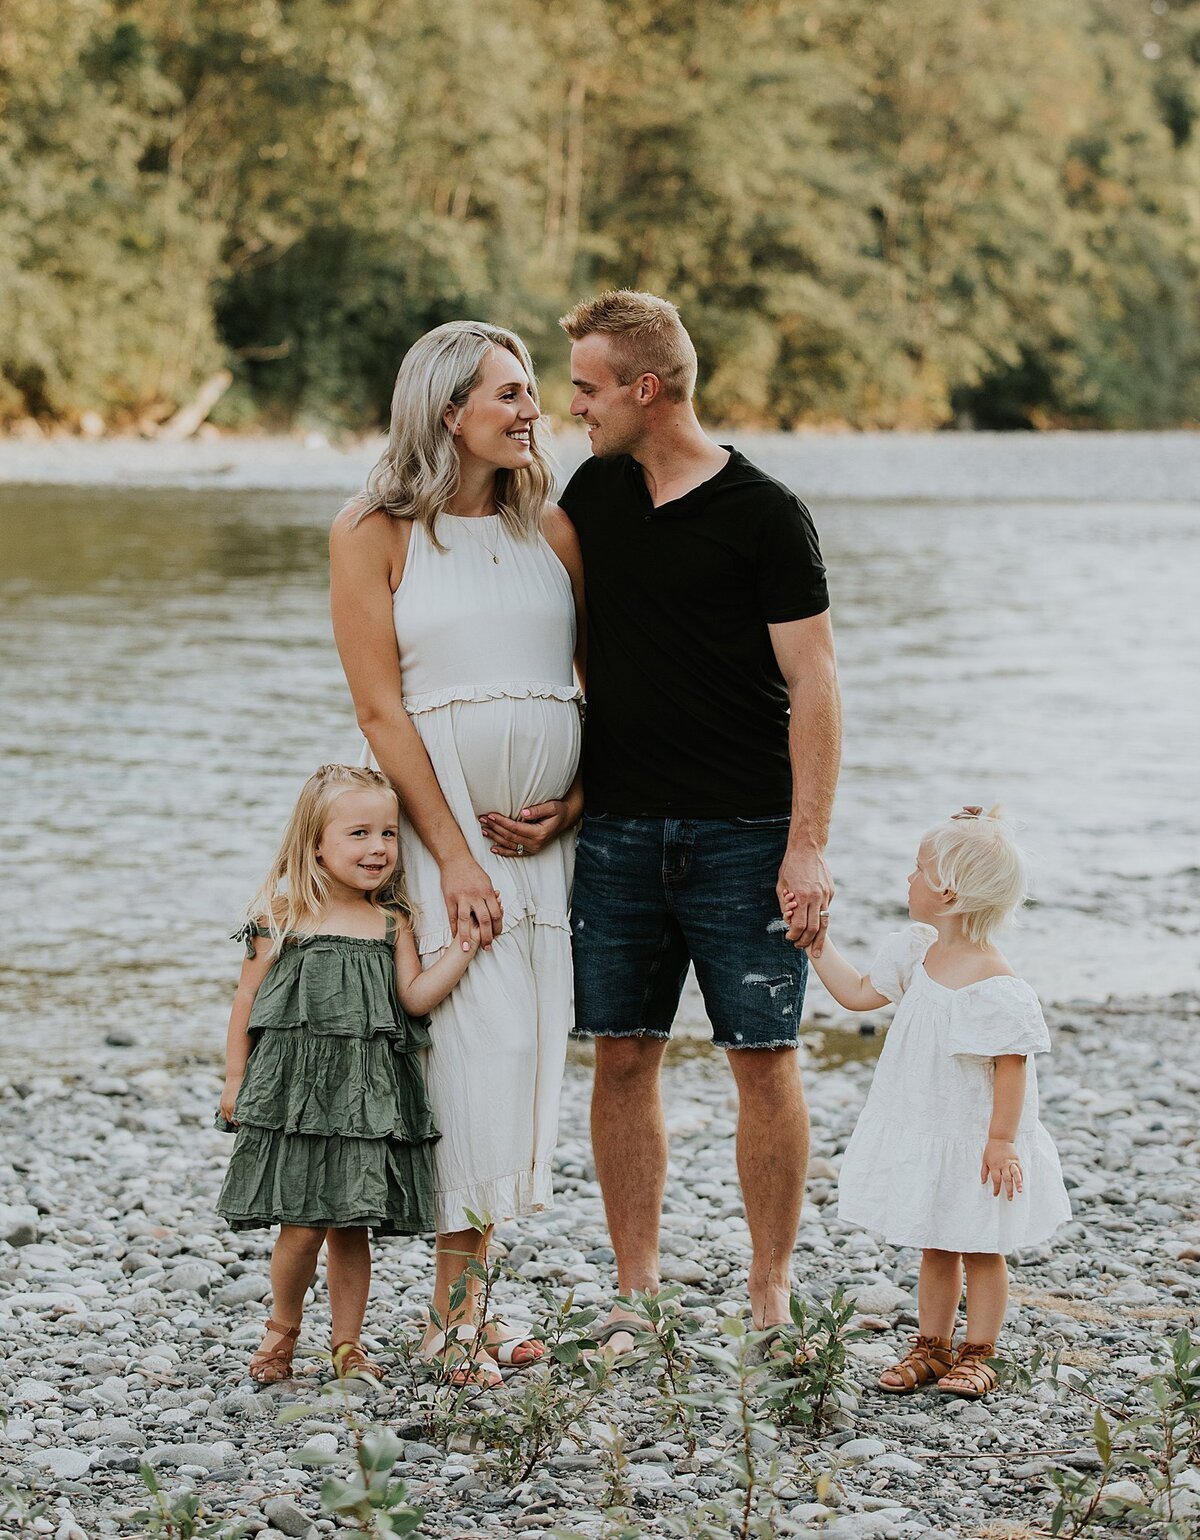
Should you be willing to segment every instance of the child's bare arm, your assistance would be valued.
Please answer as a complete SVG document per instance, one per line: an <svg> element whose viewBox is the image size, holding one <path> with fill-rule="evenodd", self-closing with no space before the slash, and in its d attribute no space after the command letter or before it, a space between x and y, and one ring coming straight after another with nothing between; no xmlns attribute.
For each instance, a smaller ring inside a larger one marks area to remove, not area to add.
<svg viewBox="0 0 1200 1540"><path fill-rule="evenodd" d="M994 1196L999 1196L1002 1187L1010 1200L1023 1189L1023 1175L1014 1143L1024 1102L1026 1075L1026 1060L1024 1055L1004 1055L994 1059L993 1110L981 1166L981 1183L991 1182Z"/></svg>
<svg viewBox="0 0 1200 1540"><path fill-rule="evenodd" d="M416 1016L427 1014L432 1008L446 998L464 975L480 945L480 934L477 926L472 925L469 946L454 937L442 956L427 969L423 969L411 926L401 921L398 926L395 944L395 957L397 992L400 1003L409 1014Z"/></svg>
<svg viewBox="0 0 1200 1540"><path fill-rule="evenodd" d="M228 1121L232 1121L234 1103L243 1080L252 1044L247 1028L256 995L274 959L271 954L271 938L253 938L254 956L244 959L231 1010L227 1034L225 1062L226 1077L220 1100L220 1113Z"/></svg>
<svg viewBox="0 0 1200 1540"><path fill-rule="evenodd" d="M834 945L826 940L819 956L809 953L810 964L834 999L845 1008L854 1011L868 1011L878 1009L890 1003L887 997L879 993L866 975L861 974L839 953Z"/></svg>
<svg viewBox="0 0 1200 1540"><path fill-rule="evenodd" d="M877 991L866 976L858 973L839 953L829 940L828 932L820 949L814 948L808 949L808 961L832 997L845 1008L857 1011L867 1011L881 1008L891 1002ZM789 921L797 903L790 891L785 898L784 918Z"/></svg>

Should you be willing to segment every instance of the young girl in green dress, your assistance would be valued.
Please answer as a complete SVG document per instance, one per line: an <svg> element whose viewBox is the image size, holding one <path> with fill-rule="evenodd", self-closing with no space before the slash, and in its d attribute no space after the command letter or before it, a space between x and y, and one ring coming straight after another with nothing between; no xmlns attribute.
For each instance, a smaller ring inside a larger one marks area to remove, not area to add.
<svg viewBox="0 0 1200 1540"><path fill-rule="evenodd" d="M422 972L397 857L398 800L389 782L374 770L326 764L305 782L267 880L248 911L250 919L237 937L247 948L228 1028L225 1081L217 1124L238 1134L217 1207L234 1230L281 1225L271 1260L273 1307L261 1345L250 1360L249 1373L260 1384L289 1377L307 1289L325 1243L335 1370L380 1374L359 1345L371 1274L368 1231L408 1234L434 1230L432 1146L438 1137L427 1103L418 1051L429 1043L423 1016L461 980L478 947L478 932Z"/></svg>

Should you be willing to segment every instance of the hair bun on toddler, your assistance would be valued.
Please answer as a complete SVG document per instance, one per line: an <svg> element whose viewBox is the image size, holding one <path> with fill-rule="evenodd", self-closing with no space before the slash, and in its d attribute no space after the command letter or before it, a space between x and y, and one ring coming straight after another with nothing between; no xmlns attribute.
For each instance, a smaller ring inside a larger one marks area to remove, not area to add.
<svg viewBox="0 0 1200 1540"><path fill-rule="evenodd" d="M951 821L987 819L996 822L1002 821L1003 815L1002 804L996 803L985 812L981 806L975 805L964 805L960 811L951 815Z"/></svg>

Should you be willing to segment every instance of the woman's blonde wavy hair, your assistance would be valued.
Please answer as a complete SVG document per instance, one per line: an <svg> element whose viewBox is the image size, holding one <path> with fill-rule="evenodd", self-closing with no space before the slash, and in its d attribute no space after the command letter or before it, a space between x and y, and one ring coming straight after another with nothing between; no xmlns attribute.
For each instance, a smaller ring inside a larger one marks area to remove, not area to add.
<svg viewBox="0 0 1200 1540"><path fill-rule="evenodd" d="M343 512L353 511L353 526L376 510L423 524L437 550L444 550L436 535L436 521L459 487L460 465L453 434L443 419L447 405L462 407L480 379L484 363L492 351L502 347L517 358L527 373L534 402L538 402L538 388L530 353L516 333L483 322L457 321L438 326L416 341L402 360L393 392L389 438L384 453L368 476L365 492L349 502ZM555 484L550 458L537 442L537 423L529 424L532 466L497 470L494 493L495 507L506 528L517 538L527 538L538 530Z"/></svg>
<svg viewBox="0 0 1200 1540"><path fill-rule="evenodd" d="M1028 860L1016 843L1010 826L1003 818L1001 806L997 805L985 812L980 808L967 808L924 834L922 843L927 843L937 872L939 889L950 889L954 896L946 912L964 916L963 929L968 941L985 946L996 932L1012 920L1028 896Z"/></svg>
<svg viewBox="0 0 1200 1540"><path fill-rule="evenodd" d="M248 919L268 927L272 941L271 956L277 956L288 933L308 929L319 920L330 898L329 880L318 859L317 850L337 798L350 790L384 790L396 796L394 786L377 770L327 763L308 778L301 790L268 875L246 912ZM412 909L405 891L400 862L382 887L366 896L369 902L384 912L411 920Z"/></svg>

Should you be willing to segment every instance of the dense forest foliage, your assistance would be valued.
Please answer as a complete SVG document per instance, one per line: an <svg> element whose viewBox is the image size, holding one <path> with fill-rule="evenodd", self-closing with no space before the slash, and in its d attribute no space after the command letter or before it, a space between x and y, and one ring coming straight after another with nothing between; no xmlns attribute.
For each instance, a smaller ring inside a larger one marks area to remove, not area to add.
<svg viewBox="0 0 1200 1540"><path fill-rule="evenodd" d="M884 426L1075 424L1158 426L1200 421L1200 0L530 0L511 8L476 0L5 0L0 9L0 420L76 421L90 412L119 427L161 421L219 367L235 374L213 417L226 425L370 427L381 420L401 353L422 330L451 317L479 316L518 328L530 341L551 407L565 404L567 347L555 319L572 300L615 284L651 289L676 299L701 353L702 408L710 419L784 427L805 421Z"/></svg>

